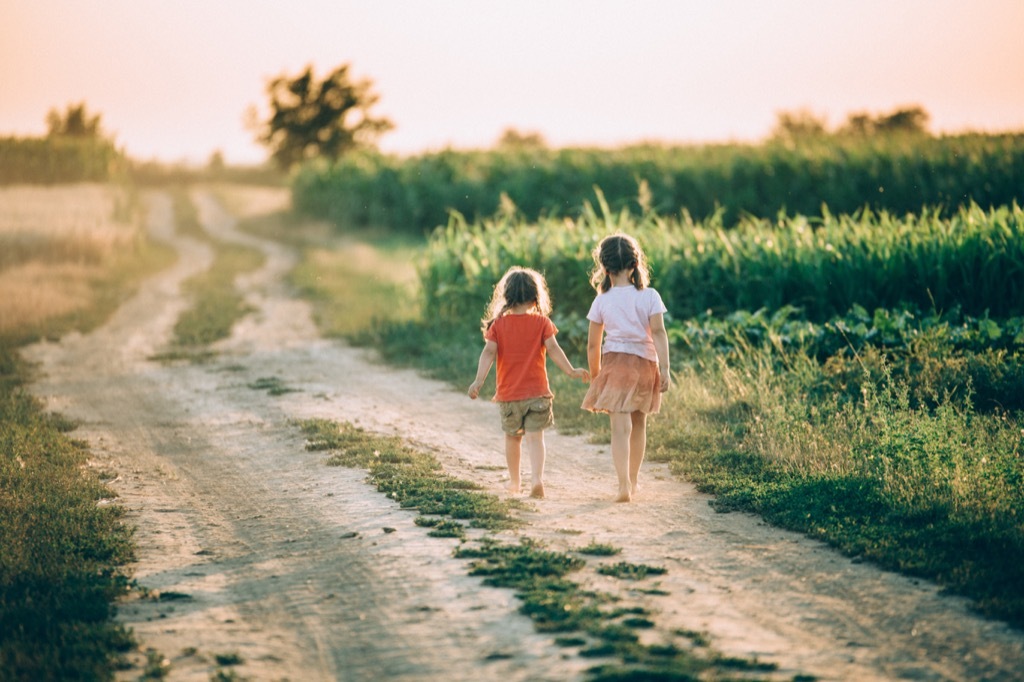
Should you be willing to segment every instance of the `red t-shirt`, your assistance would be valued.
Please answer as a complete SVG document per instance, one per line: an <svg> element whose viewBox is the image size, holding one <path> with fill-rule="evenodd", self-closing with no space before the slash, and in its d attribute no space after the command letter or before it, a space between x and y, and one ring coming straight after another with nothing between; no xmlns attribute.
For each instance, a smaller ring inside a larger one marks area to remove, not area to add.
<svg viewBox="0 0 1024 682"><path fill-rule="evenodd" d="M497 388L494 400L504 402L551 396L546 369L546 350L544 343L547 339L557 333L557 329L548 317L538 314L507 314L494 321L485 334L485 339L495 341L497 345L496 375L497 379Z"/></svg>

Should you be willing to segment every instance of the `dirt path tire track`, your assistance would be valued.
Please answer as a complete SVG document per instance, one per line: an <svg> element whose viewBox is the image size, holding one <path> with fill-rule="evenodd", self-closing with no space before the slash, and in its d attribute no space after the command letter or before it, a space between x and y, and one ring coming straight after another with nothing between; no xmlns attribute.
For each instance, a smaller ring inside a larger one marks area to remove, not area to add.
<svg viewBox="0 0 1024 682"><path fill-rule="evenodd" d="M153 279L107 325L93 333L35 346L26 355L42 364L43 376L33 389L54 409L84 423L77 433L94 447L96 465L121 473L113 485L136 525L140 556L135 575L146 588L190 594L192 599L175 601L131 600L120 616L144 641L173 660L169 680L208 679L216 653L237 652L245 662L237 672L254 680L380 679L465 680L500 677L512 680L577 679L592 662L570 657L532 629L508 591L483 588L450 553L454 542L434 539L363 482L363 472L324 467L321 455L307 453L291 420L315 417L354 421L370 429L398 434L433 450L451 472L501 491L501 443L494 407L410 372L379 366L369 353L319 339L304 303L295 300L280 282L294 257L282 246L241 234L211 195L196 194L202 223L217 237L255 245L269 255L265 267L238 282L257 312L240 322L211 364L160 366L146 360L165 343L183 302L179 283L211 262L204 245L172 234L169 202L163 194L152 197L150 229L183 254L177 266ZM564 549L602 541L624 549L618 560L667 566L669 573L652 582L670 596L650 596L587 569L579 575L588 585L651 609L660 628L648 636L661 639L676 628L708 632L714 646L728 654L757 657L780 665L779 679L801 672L832 680L1023 680L1024 637L1001 624L974 617L963 600L938 595L935 587L852 562L813 541L771 528L744 514L715 515L705 497L658 466L645 466L642 495L634 505L610 504L614 478L606 448L553 433L549 435L548 496L527 514L529 534ZM258 377L276 377L295 392L275 397L249 387Z"/></svg>

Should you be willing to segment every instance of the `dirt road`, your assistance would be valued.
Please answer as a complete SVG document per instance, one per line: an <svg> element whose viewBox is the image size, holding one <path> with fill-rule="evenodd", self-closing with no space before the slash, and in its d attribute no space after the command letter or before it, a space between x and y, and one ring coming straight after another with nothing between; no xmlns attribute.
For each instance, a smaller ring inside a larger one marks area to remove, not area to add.
<svg viewBox="0 0 1024 682"><path fill-rule="evenodd" d="M153 278L100 330L30 347L25 356L40 363L40 378L32 388L50 408L82 422L74 435L91 443L94 466L118 475L111 485L138 531L137 582L164 598L133 598L121 605L119 617L143 643L169 659L168 680L208 680L221 663L251 680L580 680L593 661L581 660L534 631L510 591L484 587L452 553L456 540L429 538L408 513L375 491L362 471L324 466L324 454L307 452L294 420L324 417L407 438L434 451L450 472L501 492L502 443L494 407L436 382L376 363L371 353L319 338L306 305L293 297L282 281L295 256L283 246L237 232L234 219L208 192L195 195L203 225L218 238L251 244L268 254L266 266L238 282L254 309L208 364L160 364L147 359L166 345L178 313L186 306L179 284L213 260L206 244L174 234L169 197L158 193L149 198L149 230L181 253L177 265ZM705 497L658 466L645 466L642 494L633 505L611 504L614 480L607 448L553 433L548 439L547 499L536 502L521 533L563 550L601 541L624 549L618 560L666 566L668 573L652 582L668 596L643 595L588 567L573 578L644 605L655 613L654 640L677 628L707 632L713 647L724 653L774 662L781 680L803 673L824 680L1024 680L1024 634L972 615L963 600L939 595L934 586L858 564L798 535L772 529L750 515L714 513ZM278 396L252 386L269 377L294 390ZM139 668L123 673L123 679L138 679Z"/></svg>

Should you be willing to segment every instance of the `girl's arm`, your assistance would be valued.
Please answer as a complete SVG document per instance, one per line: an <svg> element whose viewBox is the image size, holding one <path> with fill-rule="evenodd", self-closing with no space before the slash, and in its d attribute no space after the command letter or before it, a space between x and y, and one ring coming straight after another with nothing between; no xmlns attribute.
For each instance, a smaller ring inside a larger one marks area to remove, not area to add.
<svg viewBox="0 0 1024 682"><path fill-rule="evenodd" d="M571 376L587 382L590 376L588 370L581 368L575 368L568 359L563 350L558 343L556 338L553 334L545 340L544 344L548 352L549 356L562 371Z"/></svg>
<svg viewBox="0 0 1024 682"><path fill-rule="evenodd" d="M660 313L650 316L650 325L652 337L654 343L658 358L659 369L661 378L661 391L668 390L671 379L670 375L669 356L669 348L667 332L665 328L663 314Z"/></svg>
<svg viewBox="0 0 1024 682"><path fill-rule="evenodd" d="M471 399L476 399L491 367L495 359L497 350L497 343L492 340L487 340L479 359L477 373L475 380L470 386L468 390L468 394Z"/></svg>
<svg viewBox="0 0 1024 682"><path fill-rule="evenodd" d="M589 327L587 350L588 363L591 379L596 378L601 370L601 343L604 329L604 325L591 321Z"/></svg>

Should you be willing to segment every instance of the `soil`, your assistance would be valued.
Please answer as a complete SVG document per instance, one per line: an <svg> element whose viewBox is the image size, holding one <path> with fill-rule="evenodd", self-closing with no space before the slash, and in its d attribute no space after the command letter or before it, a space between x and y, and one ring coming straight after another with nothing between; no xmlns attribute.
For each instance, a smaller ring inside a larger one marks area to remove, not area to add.
<svg viewBox="0 0 1024 682"><path fill-rule="evenodd" d="M283 282L297 256L284 245L240 233L235 219L210 192L195 193L201 221L215 237L256 246L268 255L265 267L237 282L253 309L207 363L165 363L150 358L167 347L177 315L188 305L180 284L212 262L208 245L174 233L170 198L159 192L148 197L148 230L180 252L177 264L150 279L101 329L31 346L24 354L40 366L33 389L48 407L81 423L74 435L89 442L94 467L115 477L110 485L136 531L137 561L130 568L142 590L119 605L118 619L134 632L141 646L118 679L138 679L148 655L167 660L167 680L207 680L219 669L253 680L573 680L594 664L535 631L510 590L485 587L452 552L459 541L428 537L414 517L368 485L365 471L326 466L324 452L308 452L295 421L316 417L351 422L382 433L399 435L434 453L451 474L480 482L497 495L505 489L502 442L495 405L409 371L385 366L369 351L319 337L306 305ZM935 585L858 563L804 537L768 526L752 515L715 513L706 497L659 465L644 464L640 494L632 504L614 504L615 479L607 447L580 437L548 432L547 499L529 501L525 528L507 534L533 537L561 550L599 542L623 549L616 558L593 558L573 579L651 610L657 626L644 641L668 640L677 629L706 633L712 647L725 654L775 663L770 680L809 674L823 680L1023 680L1024 633L973 614L965 600L941 594ZM610 560L664 566L668 573L635 584L599 575L595 566ZM260 379L275 379L289 392L253 388Z"/></svg>

